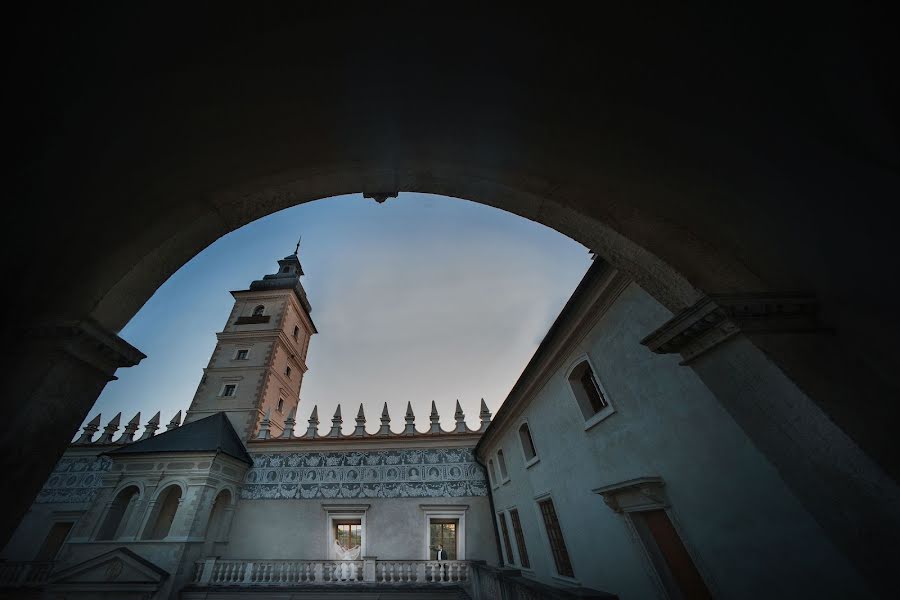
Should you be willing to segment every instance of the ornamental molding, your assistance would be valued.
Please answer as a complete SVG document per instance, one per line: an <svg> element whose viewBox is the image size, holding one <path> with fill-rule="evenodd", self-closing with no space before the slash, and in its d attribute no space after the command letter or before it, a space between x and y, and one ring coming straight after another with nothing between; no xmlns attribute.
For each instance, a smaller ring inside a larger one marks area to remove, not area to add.
<svg viewBox="0 0 900 600"><path fill-rule="evenodd" d="M767 333L807 333L824 331L817 317L819 305L813 296L806 294L753 293L749 294L710 294L676 315L640 342L652 351L659 354L680 353L683 358L681 364L686 365L699 356L740 333L756 334Z"/></svg>
<svg viewBox="0 0 900 600"><path fill-rule="evenodd" d="M433 497L438 498L488 495L484 470L475 461L471 448L429 448L416 449L369 450L271 453L254 455L254 463L245 476L241 496L244 500L281 499Z"/></svg>
<svg viewBox="0 0 900 600"><path fill-rule="evenodd" d="M669 503L664 490L665 482L659 476L648 476L628 480L594 489L591 491L601 495L605 503L613 510L618 513L668 508Z"/></svg>

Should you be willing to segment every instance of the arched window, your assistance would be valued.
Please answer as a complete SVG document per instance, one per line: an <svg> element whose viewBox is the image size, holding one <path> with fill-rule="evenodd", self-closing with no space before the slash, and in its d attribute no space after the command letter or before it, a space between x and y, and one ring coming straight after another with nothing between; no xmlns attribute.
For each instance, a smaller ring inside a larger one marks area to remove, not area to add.
<svg viewBox="0 0 900 600"><path fill-rule="evenodd" d="M296 340L298 338L299 332L300 331L299 326L294 326L293 331L293 338Z"/></svg>
<svg viewBox="0 0 900 600"><path fill-rule="evenodd" d="M154 540L160 540L166 538L169 534L173 522L182 496L182 491L179 485L171 485L162 492L157 498L153 511L148 521L144 531L143 539Z"/></svg>
<svg viewBox="0 0 900 600"><path fill-rule="evenodd" d="M493 486L498 484L497 476L493 459L490 459L488 463L489 468L488 471L489 481Z"/></svg>
<svg viewBox="0 0 900 600"><path fill-rule="evenodd" d="M232 496L230 491L226 489L219 492L214 501L207 524L205 536L208 542L225 541L227 534L227 527L228 523L226 522L227 510L232 502Z"/></svg>
<svg viewBox="0 0 900 600"><path fill-rule="evenodd" d="M536 451L530 431L530 429L527 423L523 423L518 429L521 444L525 456L526 462L533 460L537 456Z"/></svg>
<svg viewBox="0 0 900 600"><path fill-rule="evenodd" d="M263 305L259 305L254 308L252 315L253 317L263 316L264 311L264 307Z"/></svg>
<svg viewBox="0 0 900 600"><path fill-rule="evenodd" d="M500 472L501 480L504 481L509 479L506 465L503 451L502 449L497 451L497 460Z"/></svg>
<svg viewBox="0 0 900 600"><path fill-rule="evenodd" d="M600 384L596 375L589 362L585 359L575 365L571 370L568 376L568 381L571 388L585 419L589 419L608 408L610 404L604 391Z"/></svg>
<svg viewBox="0 0 900 600"><path fill-rule="evenodd" d="M137 486L128 486L120 491L110 505L103 523L96 536L96 540L114 540L123 536L136 505L141 492Z"/></svg>

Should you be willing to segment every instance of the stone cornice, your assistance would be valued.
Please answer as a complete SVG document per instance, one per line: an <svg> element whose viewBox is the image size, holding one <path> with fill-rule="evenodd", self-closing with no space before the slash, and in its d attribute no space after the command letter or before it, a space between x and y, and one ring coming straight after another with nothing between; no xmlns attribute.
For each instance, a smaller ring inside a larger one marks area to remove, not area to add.
<svg viewBox="0 0 900 600"><path fill-rule="evenodd" d="M28 337L32 342L54 344L72 356L100 371L111 379L117 368L135 366L146 356L117 335L109 331L92 319L74 320L52 321L39 323L28 330Z"/></svg>
<svg viewBox="0 0 900 600"><path fill-rule="evenodd" d="M592 490L593 493L600 494L603 498L605 503L616 512L629 512L637 510L645 510L665 508L670 505L664 490L665 483L659 476L645 476L598 488Z"/></svg>
<svg viewBox="0 0 900 600"><path fill-rule="evenodd" d="M552 375L563 366L565 361L576 345L580 343L623 291L633 281L628 277L597 257L595 263L588 271L553 324L483 435L476 448L476 453L494 438L520 414L527 404L543 387Z"/></svg>
<svg viewBox="0 0 900 600"><path fill-rule="evenodd" d="M682 311L643 339L641 343L657 354L680 353L683 358L682 365L687 364L699 356L739 333L804 333L824 330L817 320L818 302L809 294L749 293L745 294L712 294L701 299L692 306Z"/></svg>

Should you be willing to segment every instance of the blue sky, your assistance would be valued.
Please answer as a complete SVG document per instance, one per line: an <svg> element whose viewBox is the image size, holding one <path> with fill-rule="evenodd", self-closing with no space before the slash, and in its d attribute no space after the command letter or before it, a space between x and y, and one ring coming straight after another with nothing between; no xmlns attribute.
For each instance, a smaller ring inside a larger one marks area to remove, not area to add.
<svg viewBox="0 0 900 600"><path fill-rule="evenodd" d="M312 306L312 316L320 333L311 339L298 416L298 433L302 432L314 404L319 405L320 431L326 433L338 402L342 405L345 432L350 432L360 403L364 405L370 433L376 431L383 402L388 401L394 431L401 431L407 400L412 402L419 430L426 430L431 401L435 400L445 430L452 427L455 401L459 399L471 427L477 426L480 398L495 412L592 261L586 248L556 231L510 213L468 201L425 194L405 193L380 205L357 194L310 202L264 217L217 240L168 279L121 332L121 336L148 355L138 367L118 370L119 379L108 384L87 418L103 413L102 425L121 410L124 424L139 410L142 424L161 409L163 425L179 410L187 409L233 303L229 290L247 289L251 281L276 270L276 260L292 252L298 236L302 234L300 257L306 275L302 280Z"/></svg>

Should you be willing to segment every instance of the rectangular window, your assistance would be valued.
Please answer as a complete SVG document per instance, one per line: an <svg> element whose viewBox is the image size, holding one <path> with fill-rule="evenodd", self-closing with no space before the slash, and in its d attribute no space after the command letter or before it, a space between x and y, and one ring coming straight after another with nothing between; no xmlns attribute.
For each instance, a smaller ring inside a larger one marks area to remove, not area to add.
<svg viewBox="0 0 900 600"><path fill-rule="evenodd" d="M574 577L574 573L562 534L560 526L552 499L548 498L538 502L556 566L557 572L561 575L567 577Z"/></svg>
<svg viewBox="0 0 900 600"><path fill-rule="evenodd" d="M502 536L507 557L507 562L514 565L514 561L507 523L503 513L501 512L497 514L499 520Z"/></svg>
<svg viewBox="0 0 900 600"><path fill-rule="evenodd" d="M429 520L430 550L430 557L436 559L439 545L443 547L448 560L458 560L458 552L457 537L459 526L459 519L437 519L433 518Z"/></svg>
<svg viewBox="0 0 900 600"><path fill-rule="evenodd" d="M238 350L235 356L236 361L237 360L248 360L249 350L245 349L241 349L239 350Z"/></svg>
<svg viewBox="0 0 900 600"><path fill-rule="evenodd" d="M226 384L223 389L222 394L223 397L230 397L235 395L236 388L236 384Z"/></svg>
<svg viewBox="0 0 900 600"><path fill-rule="evenodd" d="M34 560L41 562L54 560L65 541L74 523L72 522L59 522L53 524Z"/></svg>
<svg viewBox="0 0 900 600"><path fill-rule="evenodd" d="M510 512L513 530L515 536L520 559L520 563L523 568L530 568L530 563L525 543L519 515L517 509L512 509Z"/></svg>
<svg viewBox="0 0 900 600"><path fill-rule="evenodd" d="M299 326L294 326L293 331L293 337L296 341L298 339L299 331Z"/></svg>
<svg viewBox="0 0 900 600"><path fill-rule="evenodd" d="M592 408L595 413L609 405L602 393L591 369L586 369L581 377L581 382L590 402Z"/></svg>
<svg viewBox="0 0 900 600"><path fill-rule="evenodd" d="M636 530L664 586L672 597L710 599L712 596L674 527L664 510L658 509L628 513Z"/></svg>
<svg viewBox="0 0 900 600"><path fill-rule="evenodd" d="M352 550L360 547L361 543L361 520L353 520L351 521L336 521L334 524L335 529L334 533L335 539L345 550Z"/></svg>
<svg viewBox="0 0 900 600"><path fill-rule="evenodd" d="M290 378L291 374L291 370L292 371L290 366L287 366L285 370L285 376L289 378Z"/></svg>

